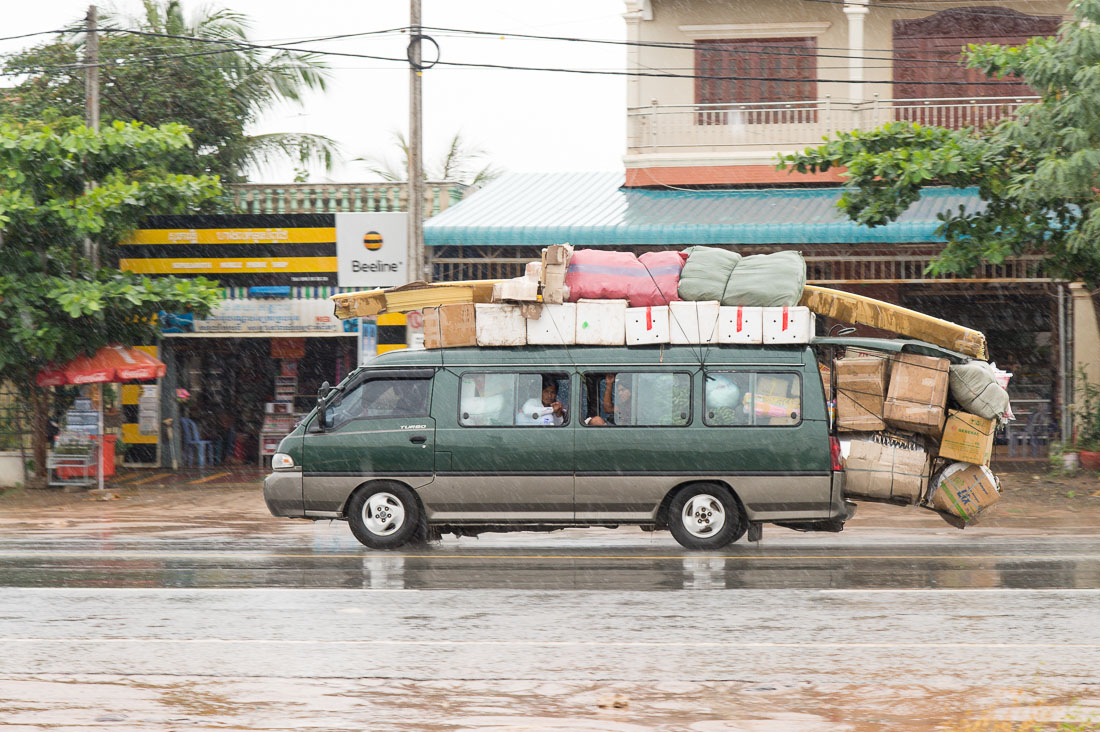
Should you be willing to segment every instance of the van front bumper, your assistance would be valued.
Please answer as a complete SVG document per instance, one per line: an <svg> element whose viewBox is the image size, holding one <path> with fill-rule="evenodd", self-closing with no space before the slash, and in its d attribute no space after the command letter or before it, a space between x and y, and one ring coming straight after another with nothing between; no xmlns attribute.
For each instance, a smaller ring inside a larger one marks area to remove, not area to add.
<svg viewBox="0 0 1100 732"><path fill-rule="evenodd" d="M265 502L272 515L279 517L304 518L303 487L303 473L299 470L273 472L266 477L263 484L263 493Z"/></svg>

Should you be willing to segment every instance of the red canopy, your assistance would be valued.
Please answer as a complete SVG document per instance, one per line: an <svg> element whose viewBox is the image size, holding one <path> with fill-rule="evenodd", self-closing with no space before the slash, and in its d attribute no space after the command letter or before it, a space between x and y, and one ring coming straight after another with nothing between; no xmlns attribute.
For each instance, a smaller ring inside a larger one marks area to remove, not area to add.
<svg viewBox="0 0 1100 732"><path fill-rule="evenodd" d="M164 363L141 350L127 346L111 345L100 349L92 357L80 356L60 367L52 366L39 373L35 379L38 386L54 386L71 384L108 383L136 380L151 380L165 375L166 367Z"/></svg>

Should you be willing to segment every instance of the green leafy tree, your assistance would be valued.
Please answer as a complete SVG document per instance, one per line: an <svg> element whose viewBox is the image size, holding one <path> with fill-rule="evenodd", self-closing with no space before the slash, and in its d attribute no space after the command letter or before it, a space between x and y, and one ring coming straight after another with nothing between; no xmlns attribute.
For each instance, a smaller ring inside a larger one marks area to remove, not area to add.
<svg viewBox="0 0 1100 732"><path fill-rule="evenodd" d="M818 172L841 166L847 169L847 186L839 205L853 221L873 227L892 222L918 199L924 186L977 187L983 206L942 213L939 232L948 242L929 270L934 273L968 273L983 261L999 264L1009 257L1025 254L1046 254L1046 269L1056 276L1100 285L1100 221L1097 217L1100 185L1100 116L1096 102L1100 94L1100 0L1080 0L1073 5L1074 19L1064 23L1056 37L1031 39L1024 46L972 45L966 54L966 64L997 78L1017 76L1036 90L1040 101L1023 106L1015 116L986 129L949 129L898 122L867 132L842 133L822 146L784 157L780 164L801 172Z"/></svg>
<svg viewBox="0 0 1100 732"><path fill-rule="evenodd" d="M85 254L85 239L98 241L101 261L108 262L118 256L115 244L149 214L186 214L222 192L216 177L173 173L171 166L191 144L186 128L173 123L154 128L137 123L116 122L97 132L69 119L52 122L0 123L0 333L0 374L22 390L35 412L34 457L39 473L45 462L48 393L35 385L35 376L51 363L62 363L111 343L139 344L152 342L157 334L156 314L161 310L207 314L220 297L216 283L205 279L150 278L95 265ZM85 181L98 181L93 189Z"/></svg>
<svg viewBox="0 0 1100 732"><path fill-rule="evenodd" d="M175 121L190 126L194 146L186 152L191 164L180 172L218 174L225 183L242 182L250 171L270 161L288 158L302 166L315 161L329 167L337 150L336 142L324 136L300 133L249 134L248 129L269 109L282 102L302 103L307 91L325 89L326 67L315 55L235 45L247 42L248 17L229 10L203 10L188 19L179 0L144 0L144 16L133 18L105 16L100 24L100 61L101 116L102 120L140 121L153 126ZM85 93L83 59L85 34L75 31L11 57L3 64L6 72L25 75L21 84L0 92L0 114L17 119L42 119L52 109L63 115L83 116ZM112 30L122 28L154 34L142 35ZM195 42L181 37L198 38L222 43Z"/></svg>

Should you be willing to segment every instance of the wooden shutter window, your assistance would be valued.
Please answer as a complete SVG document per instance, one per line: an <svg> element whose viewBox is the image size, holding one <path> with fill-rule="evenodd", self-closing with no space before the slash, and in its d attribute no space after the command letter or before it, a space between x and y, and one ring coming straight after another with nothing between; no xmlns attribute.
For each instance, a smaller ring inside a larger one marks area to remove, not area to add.
<svg viewBox="0 0 1100 732"><path fill-rule="evenodd" d="M816 39L811 37L794 38L698 40L695 45L695 65L697 76L695 87L695 103L701 105L729 105L738 112L734 115L719 106L698 110L696 124L721 124L740 123L755 124L812 121L813 105L807 103L817 99L816 68Z"/></svg>

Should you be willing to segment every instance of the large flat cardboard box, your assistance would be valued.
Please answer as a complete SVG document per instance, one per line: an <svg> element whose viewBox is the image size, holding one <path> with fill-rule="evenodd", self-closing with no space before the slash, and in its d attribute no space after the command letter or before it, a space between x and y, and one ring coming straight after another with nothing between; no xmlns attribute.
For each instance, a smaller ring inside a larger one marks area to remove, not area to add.
<svg viewBox="0 0 1100 732"><path fill-rule="evenodd" d="M835 361L837 398L837 427L839 431L873 432L884 429L883 410L887 381L886 361L881 358L844 358Z"/></svg>
<svg viewBox="0 0 1100 732"><path fill-rule="evenodd" d="M424 346L428 349L469 346L477 345L475 319L475 307L473 303L463 303L424 308L422 312L423 318Z"/></svg>
<svg viewBox="0 0 1100 732"><path fill-rule="evenodd" d="M956 410L948 410L943 435L940 441L939 456L943 458L978 465L988 465L992 454L995 427L994 421Z"/></svg>
<svg viewBox="0 0 1100 732"><path fill-rule="evenodd" d="M889 382L889 388L883 411L883 417L887 423L906 430L923 433L939 438L943 431L944 413L948 391L949 361L944 359L900 352L894 359Z"/></svg>
<svg viewBox="0 0 1100 732"><path fill-rule="evenodd" d="M996 479L992 472L984 466L958 462L948 466L937 476L932 496L932 505L937 510L957 516L969 523L973 521L984 511L999 500L1000 496Z"/></svg>
<svg viewBox="0 0 1100 732"><path fill-rule="evenodd" d="M845 465L845 495L851 497L907 504L916 504L922 500L927 490L930 471L929 455L923 450L913 450L881 444L871 440L859 439L851 441Z"/></svg>

